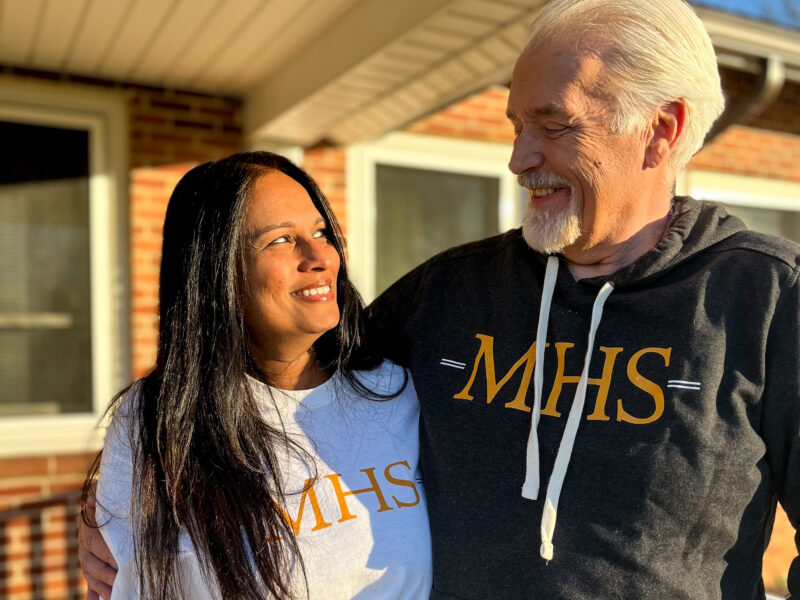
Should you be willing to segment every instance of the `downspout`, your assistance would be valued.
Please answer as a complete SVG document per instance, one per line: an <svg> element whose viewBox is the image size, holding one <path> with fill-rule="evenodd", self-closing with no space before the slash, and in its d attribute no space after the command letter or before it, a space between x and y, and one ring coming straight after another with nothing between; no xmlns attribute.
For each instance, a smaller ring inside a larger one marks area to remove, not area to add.
<svg viewBox="0 0 800 600"><path fill-rule="evenodd" d="M750 95L734 105L728 105L723 113L715 123L705 139L705 145L730 126L738 123L745 124L760 115L770 106L774 103L784 86L786 77L784 63L779 57L772 55L759 60L761 67L758 83Z"/></svg>

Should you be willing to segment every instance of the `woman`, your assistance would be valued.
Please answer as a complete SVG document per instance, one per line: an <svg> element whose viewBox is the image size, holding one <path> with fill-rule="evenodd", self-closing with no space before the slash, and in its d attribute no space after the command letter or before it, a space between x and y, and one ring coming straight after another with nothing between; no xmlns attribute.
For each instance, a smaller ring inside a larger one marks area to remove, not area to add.
<svg viewBox="0 0 800 600"><path fill-rule="evenodd" d="M431 583L430 546L424 497L418 481L417 403L411 382L401 368L370 355L362 346L362 302L347 276L341 231L325 198L308 175L281 156L255 151L193 168L176 186L166 213L160 280L159 341L156 369L117 398L98 473L97 522L119 568L112 598L428 598Z"/></svg>

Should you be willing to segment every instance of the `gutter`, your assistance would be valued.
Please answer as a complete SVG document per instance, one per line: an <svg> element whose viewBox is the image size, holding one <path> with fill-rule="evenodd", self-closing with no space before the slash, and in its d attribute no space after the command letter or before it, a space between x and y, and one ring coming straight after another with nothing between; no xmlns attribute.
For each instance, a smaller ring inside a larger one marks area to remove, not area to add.
<svg viewBox="0 0 800 600"><path fill-rule="evenodd" d="M784 63L779 57L772 55L758 60L761 66L759 78L752 92L746 97L735 104L727 104L723 113L714 124L704 140L706 144L732 125L737 124L746 124L765 112L777 99L785 84L786 78L786 71Z"/></svg>
<svg viewBox="0 0 800 600"><path fill-rule="evenodd" d="M800 31L786 28L716 10L695 6L695 10L703 22L714 45L719 65L736 70L758 74L758 79L751 93L735 104L728 104L724 112L714 125L706 138L705 144L734 124L745 124L763 113L775 102L787 81L800 82Z"/></svg>

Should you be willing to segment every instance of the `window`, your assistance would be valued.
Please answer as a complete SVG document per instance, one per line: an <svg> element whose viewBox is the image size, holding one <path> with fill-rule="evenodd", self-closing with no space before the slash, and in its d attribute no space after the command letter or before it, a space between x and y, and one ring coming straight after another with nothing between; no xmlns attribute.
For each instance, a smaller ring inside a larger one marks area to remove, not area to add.
<svg viewBox="0 0 800 600"><path fill-rule="evenodd" d="M68 87L22 85L13 81L0 91L0 455L87 450L97 444L96 420L114 393L129 378L125 331L126 262L124 213L120 205L125 190L125 124L124 101L111 95L92 94Z"/></svg>
<svg viewBox="0 0 800 600"><path fill-rule="evenodd" d="M354 281L368 303L401 276L434 254L456 245L483 238L519 226L523 205L513 176L507 169L510 147L502 144L476 142L398 133L374 144L357 145L348 150L347 195L347 230L350 270Z"/></svg>
<svg viewBox="0 0 800 600"><path fill-rule="evenodd" d="M754 177L727 174L696 170L687 172L683 184L689 195L699 199L713 200L724 204L728 212L742 219L749 229L787 238L800 244L800 184L791 182Z"/></svg>

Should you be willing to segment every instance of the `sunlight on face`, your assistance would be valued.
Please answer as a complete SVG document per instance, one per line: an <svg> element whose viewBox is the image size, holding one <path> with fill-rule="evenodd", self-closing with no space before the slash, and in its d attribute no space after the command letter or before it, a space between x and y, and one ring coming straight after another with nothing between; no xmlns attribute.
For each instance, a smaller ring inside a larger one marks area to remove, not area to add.
<svg viewBox="0 0 800 600"><path fill-rule="evenodd" d="M340 318L336 295L338 274L340 263L337 251L329 240L325 222L306 191L300 184L282 172L270 172L259 179L255 184L248 203L245 228L247 253L247 294L244 304L245 321L254 351L262 357L272 357L309 348L325 332L336 327Z"/></svg>
<svg viewBox="0 0 800 600"><path fill-rule="evenodd" d="M617 134L610 130L607 102L601 99L604 65L602 58L590 50L575 51L575 42L568 40L554 40L523 52L515 67L510 89L507 112L516 134L509 167L530 196L523 222L523 236L532 248L544 253L590 248L607 240L618 239L628 225L625 217L640 199L640 183L645 145L642 134Z"/></svg>

